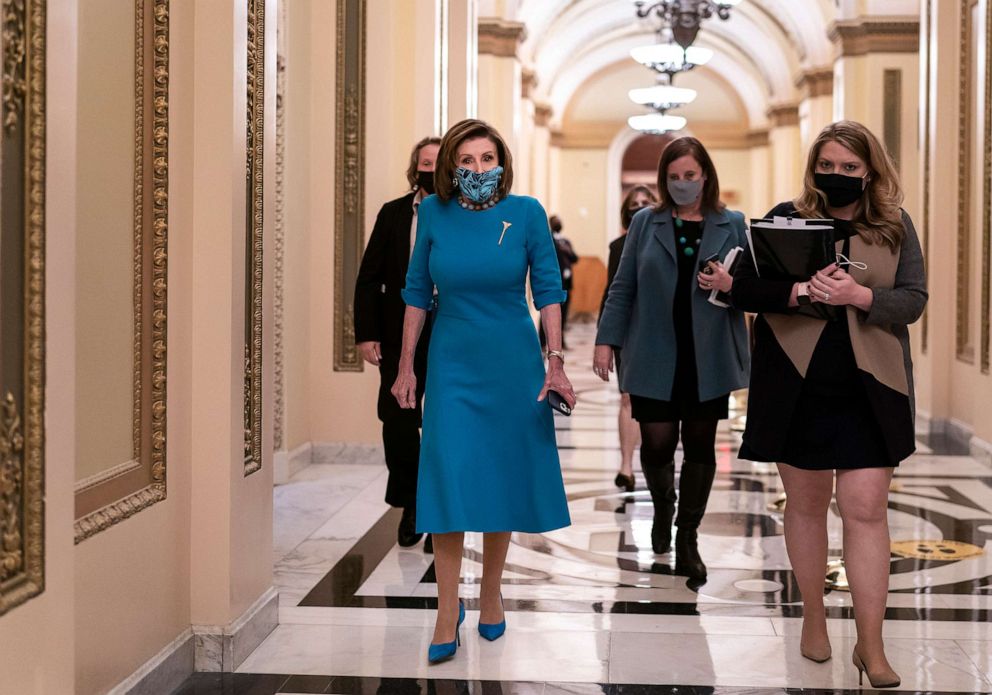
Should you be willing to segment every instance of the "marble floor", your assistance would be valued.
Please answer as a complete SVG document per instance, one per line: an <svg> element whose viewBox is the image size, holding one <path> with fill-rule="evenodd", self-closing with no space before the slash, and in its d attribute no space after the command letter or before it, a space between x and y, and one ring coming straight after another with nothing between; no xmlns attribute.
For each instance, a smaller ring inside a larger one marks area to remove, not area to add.
<svg viewBox="0 0 992 695"><path fill-rule="evenodd" d="M233 674L196 674L179 692L185 695L221 693L513 693L540 695L563 693L674 693L841 692L858 688L857 673L849 661L855 631L849 592L830 589L825 597L835 658L821 665L801 658L797 649L802 612L784 544L782 516L775 503L783 490L774 466L737 460L743 401L733 399L734 413L718 434L718 475L701 533L700 550L711 572L705 585L691 587L672 571L674 557L653 555L650 548L651 503L641 475L634 493L622 493L611 484L619 459L616 416L619 401L614 382L606 386L590 373L592 327L580 325L570 331L570 372L581 399L572 418L555 417L572 527L541 535L514 534L503 587L508 626L506 637L489 644L475 634L482 537L467 536L461 592L469 609L461 646L454 660L432 667L425 662L437 598L431 555L421 545L405 550L394 543L398 513L382 503L387 475L377 449L343 451L306 468L275 491L274 580L280 593L280 625ZM888 506L893 546L885 637L889 658L903 679L902 692L992 692L992 467L938 442L920 442L918 453L897 469ZM841 558L841 525L834 508L829 525L831 556Z"/></svg>

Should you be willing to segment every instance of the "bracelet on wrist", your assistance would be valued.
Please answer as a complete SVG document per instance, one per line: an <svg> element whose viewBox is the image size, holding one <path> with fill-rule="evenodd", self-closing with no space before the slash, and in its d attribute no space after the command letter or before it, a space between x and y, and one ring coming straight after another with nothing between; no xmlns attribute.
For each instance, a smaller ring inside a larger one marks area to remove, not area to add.
<svg viewBox="0 0 992 695"><path fill-rule="evenodd" d="M548 349L545 354L549 362L552 357L557 357L564 365L564 352L560 350L556 350Z"/></svg>

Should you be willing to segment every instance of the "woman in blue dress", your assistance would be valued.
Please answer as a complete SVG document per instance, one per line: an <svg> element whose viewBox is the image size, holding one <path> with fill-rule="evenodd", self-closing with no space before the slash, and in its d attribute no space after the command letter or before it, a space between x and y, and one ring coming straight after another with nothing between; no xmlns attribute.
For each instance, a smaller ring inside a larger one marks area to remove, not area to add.
<svg viewBox="0 0 992 695"><path fill-rule="evenodd" d="M442 140L435 171L436 195L425 198L419 209L415 244L403 293L406 309L399 374L392 390L401 407L415 407L416 385L413 367L415 348L429 310L435 309L428 365L417 498L417 532L433 533L438 591L438 615L428 658L432 664L454 657L465 609L457 594L465 531L484 533L484 554L480 601L479 633L487 639L496 640L506 629L499 587L512 531L540 533L570 524L557 450L552 413L546 401L548 390L555 390L573 407L576 399L563 367L560 303L565 299L547 216L537 199L509 194L512 183L512 155L500 135L487 123L469 118L451 127ZM535 326L528 309L526 283L529 276L534 304L540 311L548 342L546 372Z"/></svg>

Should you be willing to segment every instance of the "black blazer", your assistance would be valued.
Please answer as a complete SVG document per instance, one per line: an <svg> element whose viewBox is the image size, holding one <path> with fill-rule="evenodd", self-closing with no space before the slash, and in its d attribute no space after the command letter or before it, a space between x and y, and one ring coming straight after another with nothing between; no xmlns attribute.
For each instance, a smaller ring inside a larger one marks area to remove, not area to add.
<svg viewBox="0 0 992 695"><path fill-rule="evenodd" d="M406 306L400 292L404 288L410 255L410 234L413 217L413 200L416 193L412 192L402 197L384 204L379 212L361 263L356 282L354 307L355 342L378 341L386 345L397 347L401 346L403 321ZM428 328L425 324L425 334Z"/></svg>
<svg viewBox="0 0 992 695"><path fill-rule="evenodd" d="M627 235L628 234L624 233L609 244L609 252L607 268L607 279L600 307L600 316L602 316L607 298L609 293L609 287L617 273Z"/></svg>

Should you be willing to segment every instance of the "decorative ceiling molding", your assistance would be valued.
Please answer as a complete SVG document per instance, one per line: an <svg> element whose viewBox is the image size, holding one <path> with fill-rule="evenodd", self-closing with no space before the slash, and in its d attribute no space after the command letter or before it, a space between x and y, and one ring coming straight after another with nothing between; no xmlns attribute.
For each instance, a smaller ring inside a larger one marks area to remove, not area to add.
<svg viewBox="0 0 992 695"><path fill-rule="evenodd" d="M856 20L841 20L834 23L828 30L828 36L835 45L837 58L864 55L870 53L914 53L919 51L919 39L920 23L917 17L907 16L905 17L867 17Z"/></svg>
<svg viewBox="0 0 992 695"><path fill-rule="evenodd" d="M536 73L534 70L527 68L523 68L521 75L521 96L525 99L529 99L533 97L538 82Z"/></svg>
<svg viewBox="0 0 992 695"><path fill-rule="evenodd" d="M553 113L553 109L549 104L543 103L535 104L534 118L536 127L547 127L550 123Z"/></svg>
<svg viewBox="0 0 992 695"><path fill-rule="evenodd" d="M518 49L520 45L526 37L526 25L521 22L513 22L491 17L483 17L478 20L478 53L502 57L509 57L516 58Z"/></svg>
<svg viewBox="0 0 992 695"><path fill-rule="evenodd" d="M767 129L757 129L748 132L746 137L749 148L760 147L765 147L770 145L769 132Z"/></svg>
<svg viewBox="0 0 992 695"><path fill-rule="evenodd" d="M566 122L561 130L552 132L551 145L563 149L608 149L618 134L629 126L623 121L577 121ZM691 135L701 140L708 149L747 149L762 144L760 140L753 142L746 123L704 123L694 123L691 128L671 133L675 136Z"/></svg>
<svg viewBox="0 0 992 695"><path fill-rule="evenodd" d="M800 74L796 81L796 86L799 89L803 99L832 95L833 89L834 72L832 67L820 67L807 70Z"/></svg>
<svg viewBox="0 0 992 695"><path fill-rule="evenodd" d="M798 105L794 104L785 104L771 107L767 113L768 118L773 128L799 126L799 112Z"/></svg>

